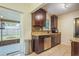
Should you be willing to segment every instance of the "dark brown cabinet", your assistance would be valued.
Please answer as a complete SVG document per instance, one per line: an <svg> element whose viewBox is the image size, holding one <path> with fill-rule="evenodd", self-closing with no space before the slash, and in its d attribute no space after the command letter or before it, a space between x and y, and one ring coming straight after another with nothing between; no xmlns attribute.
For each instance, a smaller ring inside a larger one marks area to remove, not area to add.
<svg viewBox="0 0 79 59"><path fill-rule="evenodd" d="M56 33L52 35L51 38L51 46L53 47L61 43L61 34L60 33L58 34Z"/></svg>
<svg viewBox="0 0 79 59"><path fill-rule="evenodd" d="M79 42L73 42L72 40L71 45L71 56L79 56Z"/></svg>
<svg viewBox="0 0 79 59"><path fill-rule="evenodd" d="M34 27L43 27L45 23L46 17L46 11L42 9L40 9L38 10L33 13L32 14L32 23Z"/></svg>
<svg viewBox="0 0 79 59"><path fill-rule="evenodd" d="M61 40L61 34L59 33L54 33L51 35L46 35L38 36L34 36L32 37L33 41L33 48L32 48L34 52L38 54L46 50L59 44L60 44Z"/></svg>
<svg viewBox="0 0 79 59"><path fill-rule="evenodd" d="M35 37L33 40L33 52L34 50L37 54L42 52L43 50L44 52L44 38L42 37Z"/></svg>
<svg viewBox="0 0 79 59"><path fill-rule="evenodd" d="M52 15L51 18L51 28L52 32L56 32L58 23L58 16L54 15Z"/></svg>

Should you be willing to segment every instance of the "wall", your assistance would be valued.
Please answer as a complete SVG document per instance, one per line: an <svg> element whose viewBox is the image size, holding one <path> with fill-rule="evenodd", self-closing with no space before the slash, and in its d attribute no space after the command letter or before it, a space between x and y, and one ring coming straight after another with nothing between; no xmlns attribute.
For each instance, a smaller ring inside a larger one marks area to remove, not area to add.
<svg viewBox="0 0 79 59"><path fill-rule="evenodd" d="M58 26L59 30L61 33L61 43L64 44L70 44L70 40L74 38L73 35L74 37L74 18L79 17L79 11L76 11L72 12L65 14L59 16L58 21Z"/></svg>

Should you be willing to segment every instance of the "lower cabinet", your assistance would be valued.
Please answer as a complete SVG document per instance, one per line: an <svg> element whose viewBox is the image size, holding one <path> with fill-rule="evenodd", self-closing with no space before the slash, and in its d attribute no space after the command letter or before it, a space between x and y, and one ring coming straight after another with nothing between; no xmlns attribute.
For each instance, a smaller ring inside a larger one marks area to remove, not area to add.
<svg viewBox="0 0 79 59"><path fill-rule="evenodd" d="M52 35L48 35L44 36L46 35L42 36L33 36L33 41L32 46L33 44L32 48L34 52L38 54L50 48L59 44L60 44L61 40L60 41L61 37L60 39L61 35L56 33L57 34Z"/></svg>
<svg viewBox="0 0 79 59"><path fill-rule="evenodd" d="M51 36L51 46L53 47L61 43L61 34L55 34Z"/></svg>
<svg viewBox="0 0 79 59"><path fill-rule="evenodd" d="M51 37L49 36L50 37L46 36L40 36L34 40L33 48L34 46L33 52L34 50L37 54L43 52L43 51L48 49L51 48Z"/></svg>
<svg viewBox="0 0 79 59"><path fill-rule="evenodd" d="M79 42L71 42L71 56L79 56Z"/></svg>
<svg viewBox="0 0 79 59"><path fill-rule="evenodd" d="M39 37L34 40L34 46L35 44L34 49L34 50L37 54L42 52L44 49L44 38L43 37Z"/></svg>

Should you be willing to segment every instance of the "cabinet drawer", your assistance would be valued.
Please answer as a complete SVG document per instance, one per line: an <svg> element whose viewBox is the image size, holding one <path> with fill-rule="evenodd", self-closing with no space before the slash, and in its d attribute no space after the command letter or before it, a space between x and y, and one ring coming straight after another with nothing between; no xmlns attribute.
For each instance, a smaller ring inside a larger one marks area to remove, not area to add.
<svg viewBox="0 0 79 59"><path fill-rule="evenodd" d="M58 45L60 43L61 39L61 35L59 34L54 34L56 35L52 35L51 40L51 45L52 47Z"/></svg>

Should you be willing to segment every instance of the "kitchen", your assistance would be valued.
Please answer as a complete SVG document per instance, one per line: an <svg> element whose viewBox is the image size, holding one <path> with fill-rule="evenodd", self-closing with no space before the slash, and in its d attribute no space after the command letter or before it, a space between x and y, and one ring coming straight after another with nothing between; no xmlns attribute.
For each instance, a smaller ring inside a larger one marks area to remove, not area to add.
<svg viewBox="0 0 79 59"><path fill-rule="evenodd" d="M48 56L60 56L58 55L65 56L79 56L79 4L77 3L66 3L68 4L64 3L46 3L48 4L43 4L41 7L37 8L35 8L35 12L33 9L33 12L31 11L23 15L24 19L23 21L23 19L21 20L22 24L20 25L24 25L21 28L22 30L23 31L22 34L21 39L18 39L21 41L16 41L10 40L12 41L7 42L7 38L6 41L2 38L5 38L11 35L6 36L8 35L4 36L3 34L4 32L4 34L9 32L10 30L9 31L10 27L9 29L10 26L11 27L13 32L10 38L15 38L12 36L16 36L18 38L19 36L14 34L14 32L15 34L14 29L12 29L15 28L16 29L16 26L19 30L16 33L17 34L21 33L20 32L20 31L19 27L20 28L18 25L19 25L19 22L15 21L14 20L11 26L11 23L6 22L2 22L6 20L4 18L1 14L2 20L0 20L2 25L6 25L5 26L5 27L3 26L3 29L1 25L1 30L2 31L1 36L2 34L0 45L1 45L0 50L0 55L25 55L32 56L30 55L35 56L33 55L41 56L39 55ZM7 15L6 14L8 14L8 12L4 13L6 12L1 12L3 13L3 15L9 16ZM29 4L29 6L33 5L34 6L37 4ZM23 6L26 4L20 4ZM6 29L8 31L3 31ZM4 10L5 9L4 7L2 11ZM15 16L17 14L15 13L14 13ZM17 3L16 5L18 5L17 7L19 6ZM18 44L20 45L16 45L16 43ZM26 6L28 7L27 3ZM13 15L13 13L9 13L12 14ZM41 5L40 3L39 6ZM16 24L13 23L15 22ZM16 4L12 4L14 5ZM33 8L32 6L31 8ZM19 13L18 15L20 15ZM10 20L9 22L11 22ZM9 27L8 27L8 24L9 26ZM13 27L13 28L12 28L12 25ZM15 30L16 32L17 30ZM20 44L21 42L21 46ZM16 52L18 53L15 53Z"/></svg>
<svg viewBox="0 0 79 59"><path fill-rule="evenodd" d="M40 55L44 52L48 51L54 48L55 47L59 46L60 44L60 46L63 45L69 46L69 50L68 49L65 53L64 51L66 48L67 50L66 46L65 49L63 48L64 47L60 48L61 47L57 48L57 49L61 48L60 49L61 50L62 49L63 49L61 52L63 52L64 55L67 53L67 55L70 54L68 55L74 56L78 56L79 54L78 50L79 51L78 45L79 45L78 41L79 43L78 38L78 29L79 29L78 25L78 21L79 17L78 12L79 8L78 10L78 4L67 4L63 3L65 4L61 3L57 4L58 3L54 3L50 4L46 4L48 5L41 7L43 8L40 8L36 11L32 13L32 50L33 48L32 52L34 52L38 55ZM59 6L64 6L60 8L62 9L60 9ZM70 9L70 10L68 9L69 7ZM53 54L53 53L51 50L52 54ZM59 50L57 50L58 52ZM69 51L68 53L67 51L68 51ZM48 55L47 53L46 55ZM49 53L50 55L50 52Z"/></svg>
<svg viewBox="0 0 79 59"><path fill-rule="evenodd" d="M53 47L61 43L61 32L58 32L58 26L57 28L58 24L58 16L54 15L53 14L50 18L49 16L50 19L46 19L47 17L47 13L44 9L40 8L40 9L36 11L33 13L32 14L32 36L33 44L32 42L33 48L32 46L33 51L37 53L38 54ZM49 21L51 21L51 24L49 25ZM46 22L47 20L48 22L48 23ZM47 26L47 30L46 28ZM49 27L50 27L50 28L49 29Z"/></svg>

